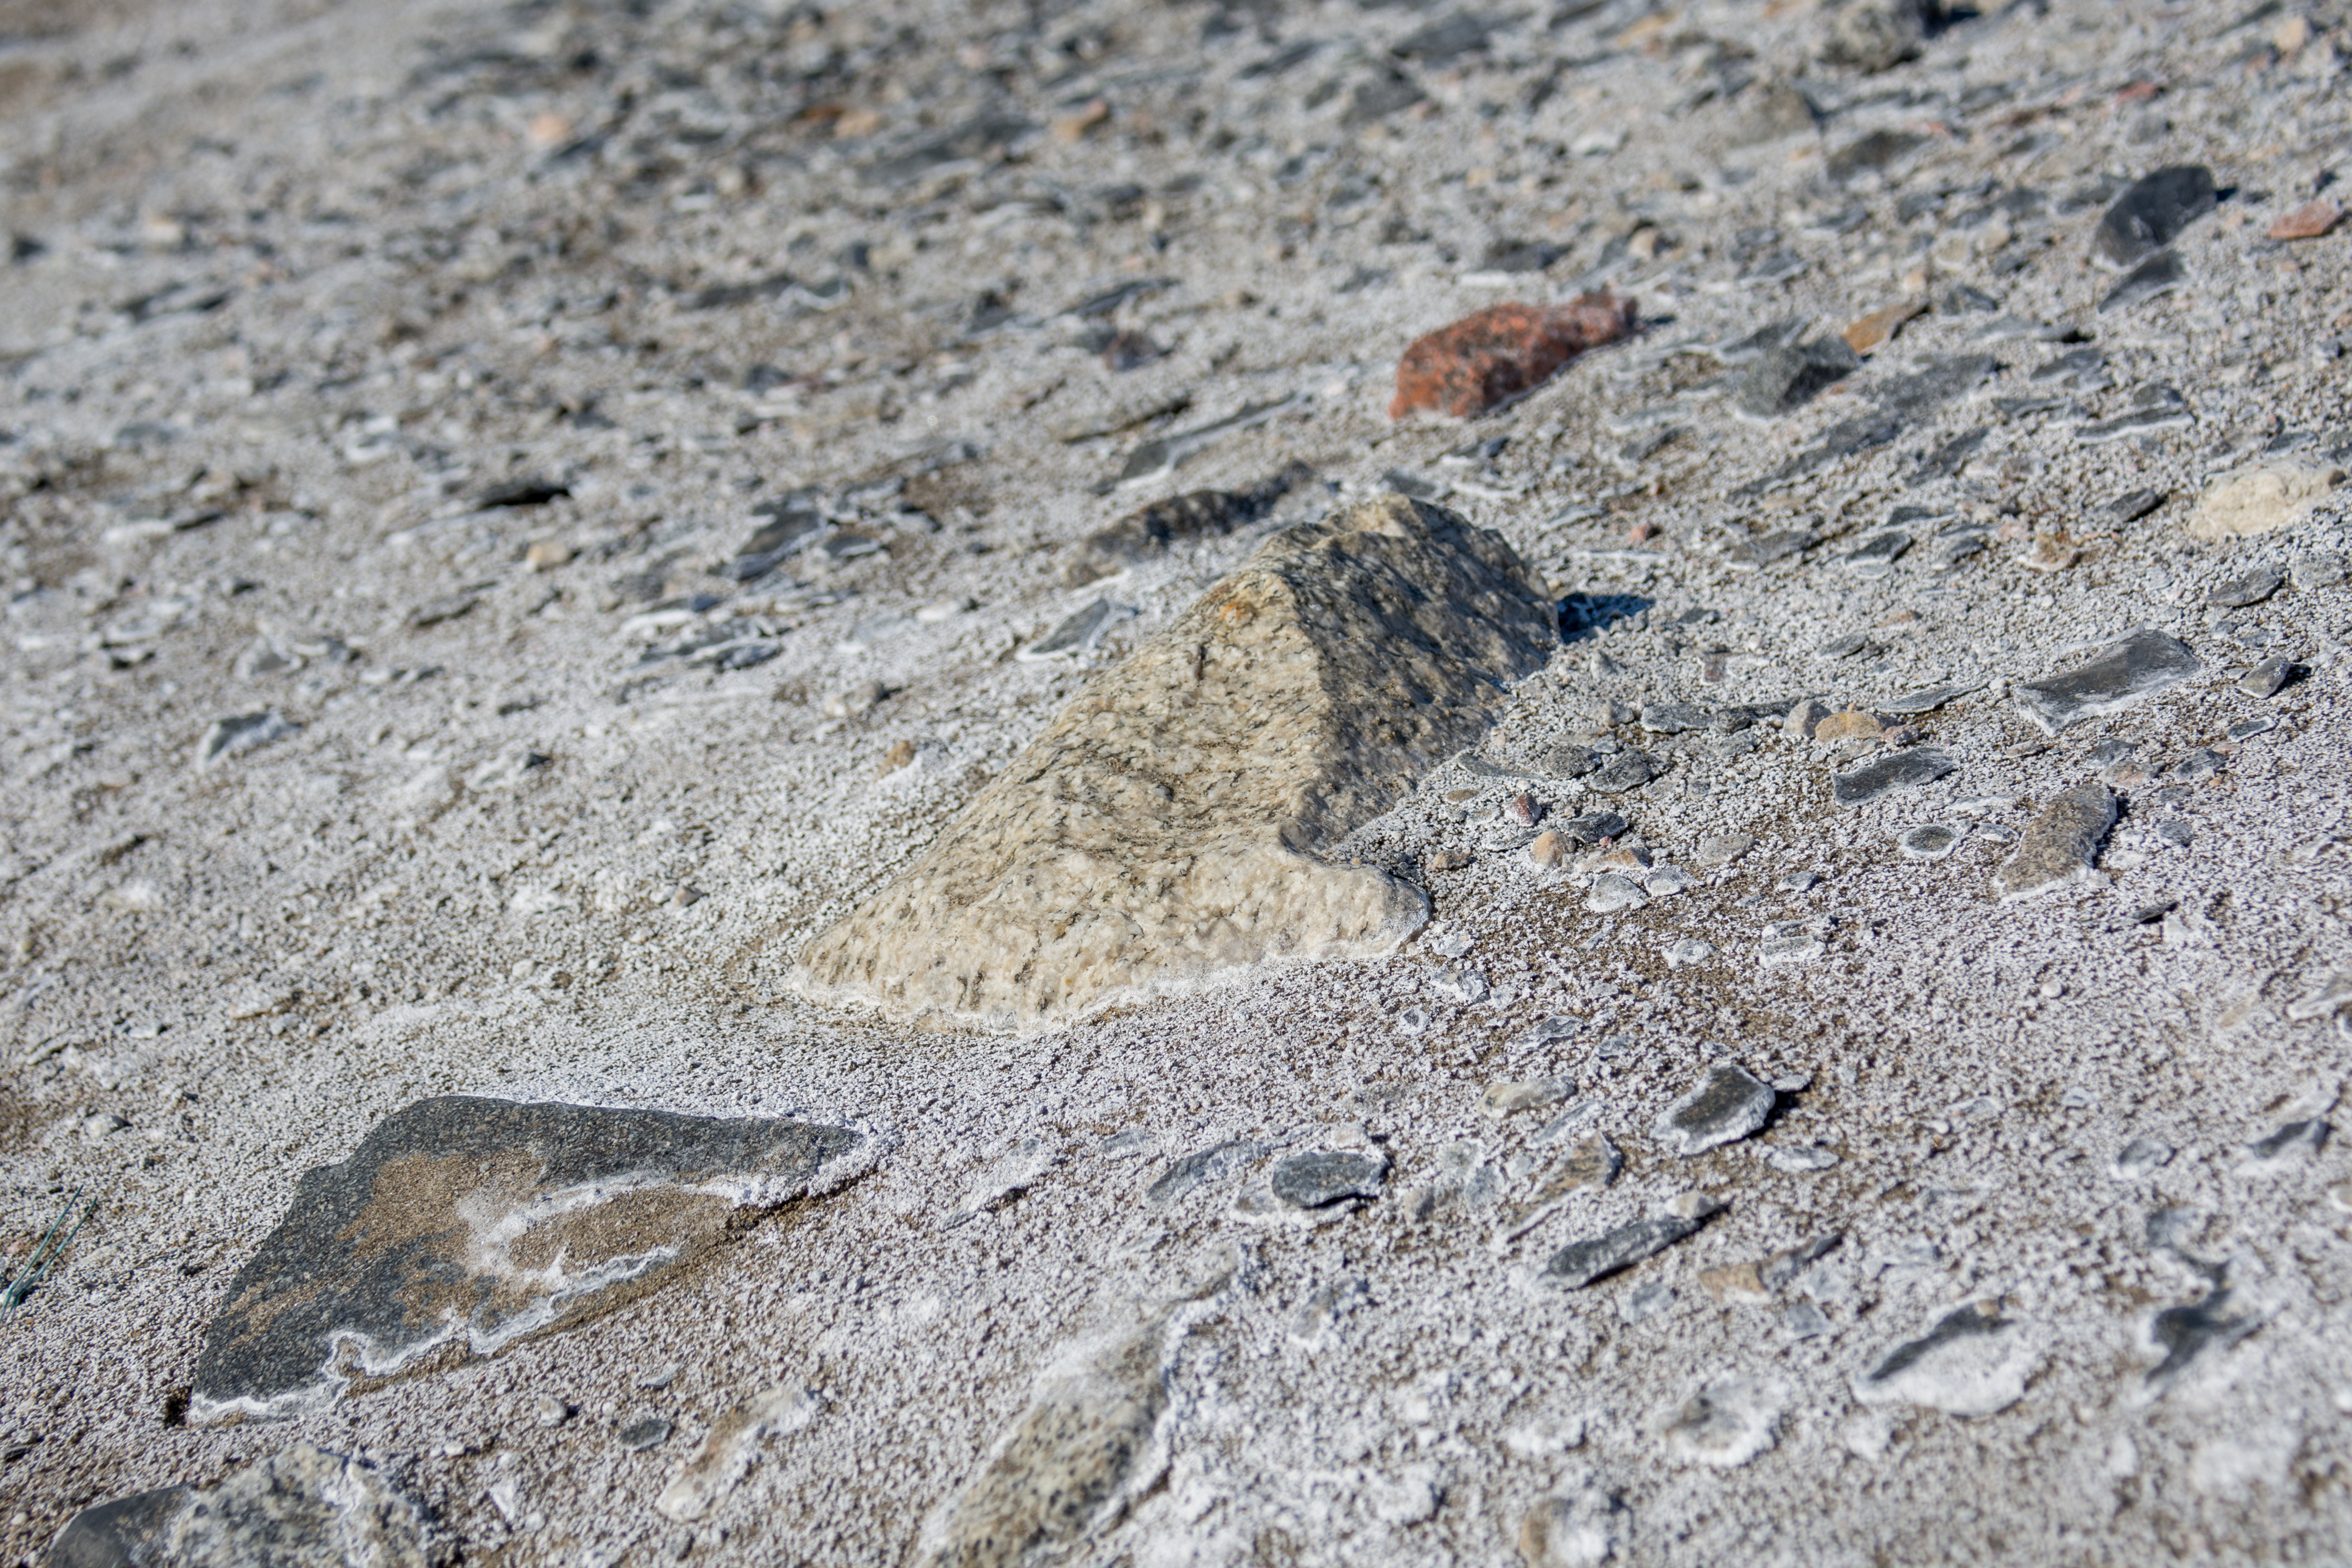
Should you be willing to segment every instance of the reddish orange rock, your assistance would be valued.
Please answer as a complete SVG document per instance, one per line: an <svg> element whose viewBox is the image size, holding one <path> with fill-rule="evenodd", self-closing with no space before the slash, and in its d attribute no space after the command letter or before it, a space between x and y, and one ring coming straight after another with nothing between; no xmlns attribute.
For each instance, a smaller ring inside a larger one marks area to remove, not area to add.
<svg viewBox="0 0 2352 1568"><path fill-rule="evenodd" d="M2320 237L2330 232L2343 217L2343 210L2335 203L2322 198L2279 216L2269 227L2268 237L2274 240L2296 240Z"/></svg>
<svg viewBox="0 0 2352 1568"><path fill-rule="evenodd" d="M1636 307L1633 298L1601 293L1583 296L1563 306L1541 307L1515 303L1495 306L1452 323L1412 341L1401 359L1397 372L1397 392L1389 412L1393 420L1423 408L1468 418L1537 386L1580 352L1626 336L1633 327Z"/></svg>

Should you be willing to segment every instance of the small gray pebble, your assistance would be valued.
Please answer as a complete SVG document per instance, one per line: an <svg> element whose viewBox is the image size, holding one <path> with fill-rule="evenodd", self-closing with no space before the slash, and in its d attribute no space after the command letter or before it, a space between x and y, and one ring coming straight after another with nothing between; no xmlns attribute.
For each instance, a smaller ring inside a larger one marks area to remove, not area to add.
<svg viewBox="0 0 2352 1568"><path fill-rule="evenodd" d="M1961 831L1944 824L1928 824L1915 828L1903 834L1898 842L1899 851L1906 858L1925 861L1939 861L1948 857L1963 839Z"/></svg>
<svg viewBox="0 0 2352 1568"><path fill-rule="evenodd" d="M656 1416L646 1415L635 1417L620 1427L616 1435L624 1449L634 1452L648 1450L664 1443L675 1429L669 1421Z"/></svg>

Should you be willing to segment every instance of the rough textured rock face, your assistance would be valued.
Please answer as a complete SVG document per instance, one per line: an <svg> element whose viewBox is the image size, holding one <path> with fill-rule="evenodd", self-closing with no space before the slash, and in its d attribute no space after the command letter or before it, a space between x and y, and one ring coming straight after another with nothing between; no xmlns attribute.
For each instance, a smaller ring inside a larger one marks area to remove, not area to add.
<svg viewBox="0 0 2352 1568"><path fill-rule="evenodd" d="M2012 857L2000 867L1994 879L2003 899L2023 898L2091 877L2098 847L2116 821L2117 810L2114 794L2102 784L2091 781L2060 792L2029 825Z"/></svg>
<svg viewBox="0 0 2352 1568"><path fill-rule="evenodd" d="M305 1174L289 1214L231 1283L226 1306L210 1326L194 1374L194 1417L291 1415L327 1400L355 1376L389 1377L451 1339L486 1354L528 1333L577 1322L721 1242L739 1207L779 1203L804 1194L827 1162L858 1145L856 1133L783 1121L724 1120L658 1112L450 1096L425 1100L378 1124L346 1161Z"/></svg>
<svg viewBox="0 0 2352 1568"><path fill-rule="evenodd" d="M934 1521L922 1559L931 1568L1012 1568L1041 1552L1064 1548L1114 1520L1135 1486L1149 1479L1158 1430L1169 1403L1165 1364L1171 1318L1157 1315L1134 1329L1075 1348L1058 1367L1040 1378L1028 1407L1002 1436L986 1459Z"/></svg>
<svg viewBox="0 0 2352 1568"><path fill-rule="evenodd" d="M2191 536L2212 541L2275 531L2305 518L2343 479L2343 470L2336 466L2279 462L2257 465L2217 478L2203 493L2187 526Z"/></svg>
<svg viewBox="0 0 2352 1568"><path fill-rule="evenodd" d="M1483 735L1512 680L1538 667L1556 640L1552 610L1507 543L1441 508L1391 496L1279 533L1170 626L1074 701L906 872L805 951L801 979L809 995L1020 1029L1056 1024L1107 1001L1184 984L1264 959L1382 952L1420 927L1427 907L1421 894L1369 867L1335 864L1317 853L1402 798L1426 768Z"/></svg>
<svg viewBox="0 0 2352 1568"><path fill-rule="evenodd" d="M1633 329L1636 306L1632 298L1595 293L1559 307L1534 307L1516 303L1493 306L1415 340L1402 357L1397 372L1397 392L1389 411L1392 420L1419 410L1433 410L1457 417L1469 417L1540 384L1577 354L1626 336Z"/></svg>
<svg viewBox="0 0 2352 1568"><path fill-rule="evenodd" d="M100 1505L75 1516L51 1545L50 1568L130 1568L133 1565L170 1564L176 1568L425 1568L434 1555L421 1511L368 1464L299 1443L205 1490L172 1487Z"/></svg>

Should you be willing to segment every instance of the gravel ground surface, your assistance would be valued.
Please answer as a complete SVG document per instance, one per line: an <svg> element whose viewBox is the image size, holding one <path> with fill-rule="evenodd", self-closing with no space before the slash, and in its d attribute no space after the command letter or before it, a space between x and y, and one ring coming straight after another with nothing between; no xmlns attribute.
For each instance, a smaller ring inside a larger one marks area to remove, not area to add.
<svg viewBox="0 0 2352 1568"><path fill-rule="evenodd" d="M2339 1562L2352 1557L2352 1162L2335 1135L2352 1040L2352 557L2345 89L2340 5L1809 5L1181 3L45 5L0 4L0 534L8 598L0 660L0 1236L14 1302L0 1317L0 1555L37 1564L77 1510L160 1487L214 1489L182 1561L255 1562L237 1498L343 1497L295 1533L312 1561L1557 1563ZM1324 853L1418 888L1429 922L1390 955L1266 967L1028 1034L921 1028L803 998L796 956L917 857L1074 697L1281 528L1396 490L1498 532L1559 599L1563 641L1486 736ZM315 1396L268 1406L205 1343L285 1263L380 1245L301 1197L394 1113L441 1094L582 1106L732 1122L633 1176L549 1140L379 1167L374 1210L448 1243L394 1301L428 1345L327 1340ZM1474 418L1389 414L1407 344L1475 310L1630 298L1636 329ZM1151 502L1223 490L1171 538L1107 562L1088 538ZM821 1149L784 1181L756 1149Z"/></svg>

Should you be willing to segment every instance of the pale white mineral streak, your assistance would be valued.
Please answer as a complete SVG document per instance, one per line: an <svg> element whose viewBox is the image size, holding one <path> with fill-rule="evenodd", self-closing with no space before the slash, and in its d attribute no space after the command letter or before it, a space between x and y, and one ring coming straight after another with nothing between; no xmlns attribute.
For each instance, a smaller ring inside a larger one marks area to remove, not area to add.
<svg viewBox="0 0 2352 1568"><path fill-rule="evenodd" d="M1540 666L1557 642L1553 608L1506 540L1442 508L1391 495L1278 533L1174 622L1088 687L897 879L805 949L798 983L813 998L877 1003L891 1012L1023 1030L1056 1026L1107 1002L1178 988L1261 960L1363 956L1391 950L1426 921L1423 895L1373 868L1325 859L1329 847L1402 798L1427 769L1483 736L1514 680Z"/></svg>

